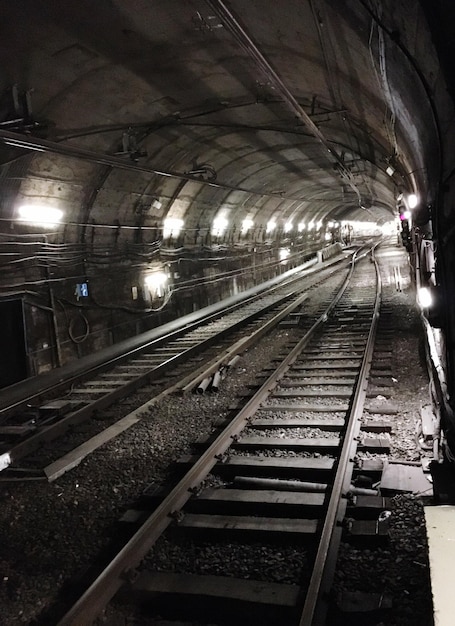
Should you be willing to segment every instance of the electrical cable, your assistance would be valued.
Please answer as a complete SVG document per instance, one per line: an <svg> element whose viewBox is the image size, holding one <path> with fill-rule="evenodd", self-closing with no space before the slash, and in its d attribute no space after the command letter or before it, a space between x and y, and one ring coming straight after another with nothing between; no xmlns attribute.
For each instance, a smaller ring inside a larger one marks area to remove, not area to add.
<svg viewBox="0 0 455 626"><path fill-rule="evenodd" d="M74 326L77 321L77 317L72 317L69 323L68 328L68 334L72 342L76 344L80 344L84 342L87 338L90 333L90 326L88 320L82 312L79 312L79 316L83 321L85 325L85 332L79 337L74 336Z"/></svg>

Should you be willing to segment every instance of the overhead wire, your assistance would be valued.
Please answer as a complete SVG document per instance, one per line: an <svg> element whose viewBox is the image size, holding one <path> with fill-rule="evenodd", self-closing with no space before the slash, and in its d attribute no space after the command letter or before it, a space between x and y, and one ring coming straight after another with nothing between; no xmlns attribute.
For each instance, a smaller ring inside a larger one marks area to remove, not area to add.
<svg viewBox="0 0 455 626"><path fill-rule="evenodd" d="M337 57L330 32L327 27L323 28L328 22L326 15L322 13L324 7L319 4L316 10L316 4L319 0L310 0L310 5L318 34L319 41L326 70L327 86L332 102L333 107L340 110L341 123L345 130L347 141L344 148L349 150L352 154L353 161L355 153L365 161L369 161L367 155L363 155L357 135L354 131L344 103L341 91L339 78L340 72L332 70L337 67ZM368 180L357 168L358 172L361 176L363 184L367 190L371 200L374 196ZM354 140L356 144L355 148L352 144Z"/></svg>
<svg viewBox="0 0 455 626"><path fill-rule="evenodd" d="M329 154L328 160L334 160L339 173L356 194L360 205L362 200L360 191L352 178L351 172L346 167L337 152L300 104L278 74L264 56L227 4L221 0L204 0L216 14L244 52L251 58L277 92L281 94L285 103L297 117L301 120L323 147L325 151L325 155Z"/></svg>
<svg viewBox="0 0 455 626"><path fill-rule="evenodd" d="M398 147L395 129L396 117L394 101L387 76L387 65L385 49L385 44L383 32L376 22L372 19L368 44L370 57L372 68L378 84L379 89L384 93L386 99L384 117L384 125L389 141L391 148L391 155L398 156ZM379 72L377 68L372 44L375 28L376 26L378 37L378 46ZM390 112L390 118L387 114L388 109ZM381 8L378 6L379 12L381 12Z"/></svg>

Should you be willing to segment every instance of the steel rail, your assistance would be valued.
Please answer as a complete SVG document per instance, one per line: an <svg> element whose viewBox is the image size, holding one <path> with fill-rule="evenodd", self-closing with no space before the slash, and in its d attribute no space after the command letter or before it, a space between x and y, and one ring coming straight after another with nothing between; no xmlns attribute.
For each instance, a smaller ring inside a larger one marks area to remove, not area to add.
<svg viewBox="0 0 455 626"><path fill-rule="evenodd" d="M355 255L351 262L351 269L332 302L322 314L239 412L224 431L216 439L194 464L182 480L178 483L105 569L61 619L56 626L89 626L105 607L127 579L129 574L140 562L172 522L174 513L182 508L202 481L232 444L232 440L244 429L247 423L292 365L320 327L327 322L330 313L345 291L352 276L356 260Z"/></svg>
<svg viewBox="0 0 455 626"><path fill-rule="evenodd" d="M206 348L226 335L233 332L295 296L297 292L291 291L260 309L218 331L192 346L179 351L165 360L161 364L156 365L113 391L107 392L101 397L74 411L49 426L39 429L24 440L14 445L0 455L0 471L5 469L15 462L33 451L43 442L52 440L61 435L70 427L87 420L96 412L105 409L128 394L137 390L140 386L157 378L188 358ZM294 301L286 306L284 310L287 315L303 303L306 297L298 296ZM180 336L187 333L189 329L181 329L176 336L171 333L171 337ZM277 314L273 318L275 324L281 320L284 315ZM271 327L268 323L267 329ZM196 329L199 324L195 324ZM160 342L157 346L164 342Z"/></svg>
<svg viewBox="0 0 455 626"><path fill-rule="evenodd" d="M379 268L372 248L372 256L376 271L376 296L371 325L362 362L349 412L349 416L340 457L321 534L317 553L300 621L298 626L323 626L328 608L326 592L330 590L338 547L341 536L341 529L338 525L343 519L346 507L346 496L350 488L352 471L354 463L353 459L357 445L356 438L359 434L374 346L381 300L382 283Z"/></svg>
<svg viewBox="0 0 455 626"><path fill-rule="evenodd" d="M59 392L78 382L82 382L97 373L101 373L146 350L157 347L163 343L179 337L187 332L213 320L219 319L221 315L226 314L264 297L266 291L271 292L290 286L303 278L316 272L315 266L309 267L304 264L298 268L291 270L292 274L286 275L282 282L272 278L271 284L264 283L268 286L253 294L229 304L226 308L220 308L219 303L210 308L210 312L201 315L201 311L186 316L191 320L185 325L180 325L174 330L167 329L163 335L154 337L114 355L110 354L104 359L89 366L82 371L61 373L61 378L56 382L43 383L38 390L19 397L16 389L21 383L11 387L14 394L12 402L7 400L9 389L0 392L0 419L34 402L41 402L44 395ZM340 260L329 262L329 266L338 264ZM46 375L35 379L42 378L46 381Z"/></svg>
<svg viewBox="0 0 455 626"><path fill-rule="evenodd" d="M304 303L308 298L308 294L305 293L262 326L246 337L241 339L232 346L212 362L209 366L204 368L195 375L191 375L190 379L181 386L180 388L183 393L187 393L203 380L207 377L211 376L221 367L237 355L243 352L253 345L268 332L289 315L298 307Z"/></svg>

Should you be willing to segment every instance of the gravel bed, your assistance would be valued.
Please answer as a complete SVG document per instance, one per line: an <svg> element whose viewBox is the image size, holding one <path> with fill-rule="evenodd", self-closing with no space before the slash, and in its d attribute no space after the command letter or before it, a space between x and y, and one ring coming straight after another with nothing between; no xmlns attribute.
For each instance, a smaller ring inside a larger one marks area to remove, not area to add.
<svg viewBox="0 0 455 626"><path fill-rule="evenodd" d="M433 622L425 525L421 500L411 495L400 495L392 499L391 515L388 520L390 540L387 547L380 547L366 551L345 543L341 547L334 587L336 591L361 591L371 593L375 592L391 598L393 609L384 613L380 620L380 626L431 626Z"/></svg>
<svg viewBox="0 0 455 626"><path fill-rule="evenodd" d="M294 329L271 332L265 343L250 350L228 376L217 394L189 395L183 400L179 397L169 397L151 409L143 420L87 457L77 468L50 484L46 482L0 484L0 530L3 540L0 547L0 602L2 609L0 623L9 626L28 624L33 620L48 626L49 622L39 616L42 611L56 602L62 584L78 577L109 544L116 533L116 522L122 514L150 483L163 483L173 475L172 464L183 454L191 453L193 442L212 433L214 425L226 416L233 399L255 380L257 370L270 362L270 356L292 339Z"/></svg>
<svg viewBox="0 0 455 626"><path fill-rule="evenodd" d="M272 411L274 412L266 411L260 411L257 415L259 419L266 421L267 420L281 419L285 420L294 419L323 420L343 419L345 416L345 411L330 412L328 413L312 411Z"/></svg>
<svg viewBox="0 0 455 626"><path fill-rule="evenodd" d="M332 439L338 437L337 433L327 431L316 428L306 428L302 427L288 428L255 429L254 425L243 432L247 436L256 436L265 438L269 437L294 438L298 439L299 438L305 439L310 438L328 438Z"/></svg>
<svg viewBox="0 0 455 626"><path fill-rule="evenodd" d="M312 452L286 450L274 449L266 449L259 451L252 451L233 449L230 453L230 457L255 457L257 456L275 458L284 458L282 457L291 458L322 458L326 459L333 458L328 455Z"/></svg>
<svg viewBox="0 0 455 626"><path fill-rule="evenodd" d="M183 541L176 535L171 539L167 536L161 537L144 561L141 569L148 569L152 563L154 570L196 574L217 575L291 584L302 584L302 572L308 569L308 556L298 540L292 544L288 542L282 544L275 542L269 546L262 543L251 542L247 543L223 540L217 543L194 540L188 542L187 538Z"/></svg>
<svg viewBox="0 0 455 626"><path fill-rule="evenodd" d="M262 403L262 407L272 406L280 408L280 403L288 405L294 404L305 409L305 405L308 405L309 407L317 405L334 407L334 411L337 406L344 405L348 402L349 398L333 398L329 397L325 398L312 397L303 402L298 398L282 396L276 397L272 395L270 399Z"/></svg>

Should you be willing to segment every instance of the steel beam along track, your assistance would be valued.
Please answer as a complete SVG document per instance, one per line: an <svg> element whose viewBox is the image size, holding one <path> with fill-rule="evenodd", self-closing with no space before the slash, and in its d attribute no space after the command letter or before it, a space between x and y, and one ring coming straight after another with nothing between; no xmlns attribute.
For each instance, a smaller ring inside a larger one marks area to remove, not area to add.
<svg viewBox="0 0 455 626"><path fill-rule="evenodd" d="M322 526L317 534L318 542L312 575L304 604L295 623L304 626L324 623L324 605L319 604L329 586L334 565L334 553L339 535L337 524L344 516L345 497L350 488L354 454L360 429L360 415L364 400L380 303L380 281L379 272L372 252L377 285L373 289L371 272L366 271L366 282L363 287L369 292L367 302L355 307L348 314L338 307L353 277L358 259L353 259L350 273L339 292L326 310L291 350L274 371L239 411L236 416L197 460L191 459L189 471L163 500L107 567L61 620L59 626L81 626L92 623L122 585L128 572L135 568L189 500L207 475L225 455L229 447L240 448L258 444L242 434L245 428L254 427L253 418L258 411L266 409L271 397L299 397L299 391L289 392L282 382L293 368L302 368L301 361L309 368L318 359L324 358L316 354L317 348L305 356L305 351L313 340L322 334L324 327L336 324L336 332L340 334L339 328L350 324L352 345L358 345L357 336L366 335L359 366L355 368L355 381L351 391L334 397L349 398L348 408L339 403L338 409L347 408L346 419L340 439L342 444L336 460L325 465L337 468L329 488L330 495ZM299 448L308 445L304 439L296 439L290 445ZM268 443L265 436L262 444L272 446L280 445L273 441ZM302 397L314 397L313 392L300 392ZM325 446L335 446L327 439ZM287 446L286 439L282 439L283 447ZM183 526L185 526L185 514L183 510ZM340 364L344 358L339 354ZM188 515L187 523L192 518Z"/></svg>

